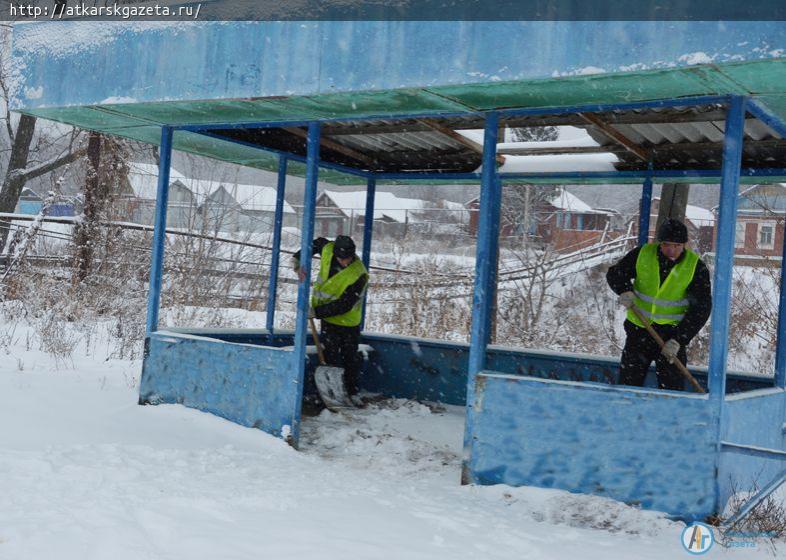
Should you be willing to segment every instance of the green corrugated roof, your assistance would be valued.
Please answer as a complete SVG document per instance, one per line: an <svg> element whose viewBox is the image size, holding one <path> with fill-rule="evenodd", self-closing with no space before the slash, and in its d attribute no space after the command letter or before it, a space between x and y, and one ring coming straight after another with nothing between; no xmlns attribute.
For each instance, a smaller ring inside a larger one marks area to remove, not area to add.
<svg viewBox="0 0 786 560"><path fill-rule="evenodd" d="M600 103L620 103L708 95L739 94L754 95L771 110L786 121L786 58L749 62L647 71L576 76L519 82L489 82L456 86L369 92L360 92L289 98L138 103L35 109L30 114L83 128L155 144L160 143L160 125L171 125L344 118L412 114L469 112L511 108L551 108ZM177 132L174 137L175 149L238 164L269 170L276 170L277 157L268 152L187 132ZM322 169L319 179L336 183L361 183L363 179ZM304 167L294 164L290 172L301 175Z"/></svg>

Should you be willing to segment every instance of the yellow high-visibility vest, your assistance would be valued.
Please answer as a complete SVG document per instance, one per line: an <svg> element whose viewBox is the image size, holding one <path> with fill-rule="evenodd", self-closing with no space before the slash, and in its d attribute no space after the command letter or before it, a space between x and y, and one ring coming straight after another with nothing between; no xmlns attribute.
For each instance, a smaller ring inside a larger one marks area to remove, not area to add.
<svg viewBox="0 0 786 560"><path fill-rule="evenodd" d="M651 323L676 325L683 319L689 305L686 295L687 288L693 280L699 256L694 252L685 248L685 255L670 271L665 281L661 285L658 257L658 243L648 243L640 250L636 264L636 276L633 286L635 296L634 305ZM646 327L631 309L627 313L627 319L640 327Z"/></svg>
<svg viewBox="0 0 786 560"><path fill-rule="evenodd" d="M316 307L339 299L346 289L357 281L363 275L368 273L361 260L356 258L351 264L333 276L329 277L331 263L333 255L334 243L330 242L322 248L319 275L314 287L311 299L311 307ZM346 313L335 316L323 318L323 320L333 324L344 326L357 326L361 323L363 302L366 286L354 306Z"/></svg>

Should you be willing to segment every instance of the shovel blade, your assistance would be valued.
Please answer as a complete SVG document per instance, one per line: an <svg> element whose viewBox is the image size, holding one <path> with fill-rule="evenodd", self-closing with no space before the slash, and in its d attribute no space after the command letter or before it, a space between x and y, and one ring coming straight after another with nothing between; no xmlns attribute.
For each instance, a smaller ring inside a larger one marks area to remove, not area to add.
<svg viewBox="0 0 786 560"><path fill-rule="evenodd" d="M320 366L316 368L314 376L316 385L321 398L328 409L332 410L344 408L352 408L354 405L346 391L344 380L344 368L328 366Z"/></svg>

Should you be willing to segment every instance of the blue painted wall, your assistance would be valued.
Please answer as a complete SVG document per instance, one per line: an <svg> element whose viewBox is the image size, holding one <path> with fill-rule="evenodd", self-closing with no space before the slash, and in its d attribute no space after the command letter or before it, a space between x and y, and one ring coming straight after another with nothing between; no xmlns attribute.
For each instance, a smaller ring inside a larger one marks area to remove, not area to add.
<svg viewBox="0 0 786 560"><path fill-rule="evenodd" d="M711 427L712 414L707 397L517 377L483 372L478 379L468 478L473 482L483 484L531 485L600 495L693 519L701 519L713 511L715 497L715 470L716 450Z"/></svg>
<svg viewBox="0 0 786 560"><path fill-rule="evenodd" d="M44 203L40 201L19 201L18 208L18 212L22 214L37 215L40 211Z"/></svg>
<svg viewBox="0 0 786 560"><path fill-rule="evenodd" d="M612 358L493 348L488 351L488 362L510 374L486 372L480 375L468 476L471 481L486 484L535 485L603 495L693 519L712 513L717 487L722 505L728 498L731 479L744 488L756 473L762 486L778 471L776 461L722 453L719 475L715 476L716 447L709 425L712 413L706 396L614 387L606 384L617 379L618 361ZM291 362L293 333L245 329L173 329L152 334L140 384L140 403L179 403L281 436L283 428L300 422L294 416L295 402L302 397ZM360 388L390 397L411 398L464 405L469 347L465 344L364 333L361 342L374 348L364 360ZM723 428L724 441L778 449L786 448L781 427L786 417L784 391L770 388L728 396ZM741 376L730 379L729 388L761 388L772 381ZM308 355L304 394L314 394L312 373L318 362L314 353Z"/></svg>
<svg viewBox="0 0 786 560"><path fill-rule="evenodd" d="M66 21L15 25L13 46L20 83L11 105L13 109L106 103L304 95L542 78L579 73L624 71L682 66L706 61L722 62L783 56L786 45L786 22L477 22L358 21L288 22L232 22L156 24L149 26L124 22L84 22Z"/></svg>
<svg viewBox="0 0 786 560"><path fill-rule="evenodd" d="M292 352L272 347L228 343L212 339L162 331L151 334L140 383L140 404L178 403L223 417L244 426L255 427L279 437L293 433L293 427L301 420L294 415L296 402L301 398L301 388L295 379Z"/></svg>
<svg viewBox="0 0 786 560"><path fill-rule="evenodd" d="M783 390L774 388L754 392L728 396L725 405L725 410L722 428L722 439L726 442L786 451L786 440L783 433L783 427L786 411L786 394ZM754 484L760 489L770 482L786 466L782 460L748 456L729 452L722 452L720 461L718 482L720 490L720 501L721 507L725 506L734 487L740 492L751 492Z"/></svg>
<svg viewBox="0 0 786 560"><path fill-rule="evenodd" d="M375 349L363 371L361 386L369 391L402 398L412 398L461 405L465 405L469 345L410 337L363 333L362 341ZM619 358L521 349L515 349L490 346L487 352L487 368L494 371L524 376L575 381L590 381L615 384L619 374ZM727 384L727 393L734 393L772 386L772 379L730 373ZM706 386L707 372L706 367L690 369L698 381ZM653 367L647 379L647 386L655 388L655 375Z"/></svg>

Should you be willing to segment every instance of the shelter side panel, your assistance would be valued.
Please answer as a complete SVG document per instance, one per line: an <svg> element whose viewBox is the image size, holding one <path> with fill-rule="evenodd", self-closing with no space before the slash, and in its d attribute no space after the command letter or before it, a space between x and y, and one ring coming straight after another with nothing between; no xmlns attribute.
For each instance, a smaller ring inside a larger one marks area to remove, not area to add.
<svg viewBox="0 0 786 560"><path fill-rule="evenodd" d="M624 389L485 373L478 376L469 465L471 480L483 484L527 485L596 494L687 518L701 518L711 513L714 506L715 443L712 437L712 415L707 398L653 391Z"/></svg>
<svg viewBox="0 0 786 560"><path fill-rule="evenodd" d="M244 426L255 427L277 436L286 436L292 429L297 400L301 398L301 392L292 363L291 353L276 348L229 343L205 338L165 335L154 333L150 339L149 352L144 361L140 390L140 404L177 403L220 416Z"/></svg>
<svg viewBox="0 0 786 560"><path fill-rule="evenodd" d="M468 367L469 348L468 344L404 336L363 333L362 342L373 347L374 351L363 361L361 389L391 397L438 401L447 404L464 405L466 401L466 378ZM619 359L606 357L527 349L490 347L485 355L488 370L519 376L556 380L616 384L619 376ZM731 392L762 388L772 380L735 374L729 374L726 388ZM691 369L700 383L706 386L706 368ZM645 381L648 387L656 387L655 370L653 366ZM685 390L692 391L686 381Z"/></svg>
<svg viewBox="0 0 786 560"><path fill-rule="evenodd" d="M785 393L777 388L750 394L743 394L727 397L723 422L722 440L726 442L778 450L786 450L786 442L783 431L784 421ZM786 466L782 460L751 456L725 451L721 454L719 469L720 502L722 508L734 492L749 492L756 488L761 488L770 482Z"/></svg>
<svg viewBox="0 0 786 560"><path fill-rule="evenodd" d="M466 377L468 365L468 350L466 346L406 337L395 337L368 335L364 333L361 341L372 346L374 351L364 363L360 383L361 389L391 397L435 401L447 404L464 405L466 396Z"/></svg>

